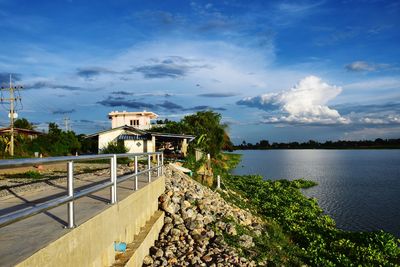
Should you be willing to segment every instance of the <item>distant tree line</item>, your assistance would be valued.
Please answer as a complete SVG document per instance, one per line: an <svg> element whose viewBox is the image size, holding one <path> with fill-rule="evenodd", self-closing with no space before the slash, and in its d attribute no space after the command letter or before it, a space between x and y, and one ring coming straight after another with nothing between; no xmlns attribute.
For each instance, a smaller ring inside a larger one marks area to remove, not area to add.
<svg viewBox="0 0 400 267"><path fill-rule="evenodd" d="M307 141L309 142L298 143L300 142L278 143L275 142L271 144L268 140L261 140L255 144L249 143L244 141L239 145L234 146L234 149L238 150L261 149L365 149L363 148L378 149L386 148L395 149L400 149L400 139L383 139L379 138L374 140L346 141L342 140L336 141L327 141L322 143L312 140Z"/></svg>

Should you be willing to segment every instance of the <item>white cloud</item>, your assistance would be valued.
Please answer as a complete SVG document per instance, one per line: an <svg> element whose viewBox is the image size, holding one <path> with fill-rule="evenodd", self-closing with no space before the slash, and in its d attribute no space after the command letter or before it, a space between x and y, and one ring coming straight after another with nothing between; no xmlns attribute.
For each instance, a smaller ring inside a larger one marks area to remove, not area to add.
<svg viewBox="0 0 400 267"><path fill-rule="evenodd" d="M368 63L369 62L361 61L355 61L345 66L348 71L373 71L375 70L375 66Z"/></svg>
<svg viewBox="0 0 400 267"><path fill-rule="evenodd" d="M378 63L380 64L365 62L367 61L355 61L351 63L346 65L345 67L348 71L359 72L368 72L372 71L396 69L396 67L390 64L384 63Z"/></svg>
<svg viewBox="0 0 400 267"><path fill-rule="evenodd" d="M291 123L314 124L346 124L350 122L349 119L342 117L337 110L328 107L327 103L341 93L342 88L323 82L319 77L313 76L309 76L304 78L295 86L288 90L277 93L270 93L255 97L248 97L238 102L238 104L252 107L256 107L274 113L278 113L264 118L263 122L268 123Z"/></svg>

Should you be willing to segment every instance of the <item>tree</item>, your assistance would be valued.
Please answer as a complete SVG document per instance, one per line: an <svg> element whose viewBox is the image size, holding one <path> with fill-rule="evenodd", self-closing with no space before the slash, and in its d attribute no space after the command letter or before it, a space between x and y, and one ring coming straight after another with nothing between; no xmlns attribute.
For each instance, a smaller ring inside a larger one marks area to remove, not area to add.
<svg viewBox="0 0 400 267"><path fill-rule="evenodd" d="M24 129L33 130L34 128L33 124L28 121L27 119L23 118L15 120L14 125L15 128L19 128Z"/></svg>
<svg viewBox="0 0 400 267"><path fill-rule="evenodd" d="M47 135L42 135L32 141L32 150L35 151L54 156L69 155L79 152L81 148L81 144L78 138L72 130L67 132L63 131L59 128L57 124L53 123L49 123L49 129Z"/></svg>
<svg viewBox="0 0 400 267"><path fill-rule="evenodd" d="M125 147L123 142L118 142L112 141L107 144L107 147L103 148L101 151L102 154L112 154L127 153L128 149L128 148Z"/></svg>
<svg viewBox="0 0 400 267"><path fill-rule="evenodd" d="M226 125L221 123L221 114L211 111L200 111L195 114L184 117L182 121L183 127L188 133L196 136L196 138L202 138L203 135L205 140L198 145L198 146L207 153L207 152L214 156L220 153L224 146L228 140L230 141L229 136L225 137L226 132L225 131L227 127Z"/></svg>
<svg viewBox="0 0 400 267"><path fill-rule="evenodd" d="M153 129L154 131L181 134L188 134L196 136L196 140L191 143L191 148L195 147L203 150L204 152L209 153L214 156L220 153L222 149L230 150L232 145L229 136L226 132L227 125L221 123L221 114L208 110L210 111L200 111L192 115L185 116L180 122L170 121L166 121L165 127L160 127Z"/></svg>

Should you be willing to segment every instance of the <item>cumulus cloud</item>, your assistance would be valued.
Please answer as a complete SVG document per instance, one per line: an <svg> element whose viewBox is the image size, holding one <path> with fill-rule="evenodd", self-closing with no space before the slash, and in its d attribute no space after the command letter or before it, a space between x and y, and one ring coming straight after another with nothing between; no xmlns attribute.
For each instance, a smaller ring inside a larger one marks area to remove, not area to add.
<svg viewBox="0 0 400 267"><path fill-rule="evenodd" d="M308 76L303 79L295 86L288 90L277 93L269 93L254 97L247 97L237 102L238 105L243 105L251 107L255 107L269 112L262 121L266 123L289 123L312 124L320 124L324 125L337 124L346 124L350 122L347 118L342 117L337 110L328 107L326 104L340 94L342 90L341 87L330 85L322 81L319 77L313 76Z"/></svg>

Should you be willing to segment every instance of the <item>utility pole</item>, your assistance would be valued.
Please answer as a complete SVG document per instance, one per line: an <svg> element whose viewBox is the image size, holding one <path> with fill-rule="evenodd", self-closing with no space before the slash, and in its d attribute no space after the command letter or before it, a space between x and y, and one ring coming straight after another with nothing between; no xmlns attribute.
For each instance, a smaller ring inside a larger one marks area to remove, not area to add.
<svg viewBox="0 0 400 267"><path fill-rule="evenodd" d="M69 117L65 117L64 120L65 126L65 130L67 133L70 129L69 128Z"/></svg>
<svg viewBox="0 0 400 267"><path fill-rule="evenodd" d="M14 90L18 89L22 89L22 86L13 86L12 83L12 76L10 73L9 89L1 87L1 89L5 89L10 91L10 97L8 98L1 98L1 102L9 101L10 103L10 110L9 114L10 122L10 136L11 134L10 143L10 156L14 156L14 118L16 118L15 107L14 102L15 104L15 101L21 100L21 97L15 97L14 92Z"/></svg>

